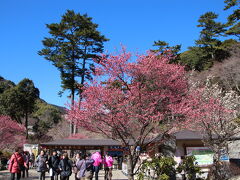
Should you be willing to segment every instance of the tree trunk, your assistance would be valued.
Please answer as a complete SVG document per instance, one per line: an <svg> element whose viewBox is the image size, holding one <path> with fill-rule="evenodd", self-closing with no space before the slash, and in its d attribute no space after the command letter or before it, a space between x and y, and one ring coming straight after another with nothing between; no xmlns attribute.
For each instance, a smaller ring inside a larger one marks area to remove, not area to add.
<svg viewBox="0 0 240 180"><path fill-rule="evenodd" d="M25 113L25 121L26 135L26 139L28 139L28 113Z"/></svg>
<svg viewBox="0 0 240 180"><path fill-rule="evenodd" d="M74 125L71 119L70 124L70 134L69 132L70 136L74 133ZM72 89L71 92L71 104L73 108L74 105L74 89Z"/></svg>
<svg viewBox="0 0 240 180"><path fill-rule="evenodd" d="M128 180L134 180L134 173L133 160L131 156L129 154L128 157L127 163L128 171Z"/></svg>
<svg viewBox="0 0 240 180"><path fill-rule="evenodd" d="M85 80L85 70L86 62L86 58L84 58L83 61L82 65L83 73L81 77L81 89L83 85ZM82 88L79 92L79 110L80 108L80 107L82 99ZM76 134L78 133L78 128L74 123L74 131L73 129L75 135ZM85 54L86 56L87 51L86 46L84 52Z"/></svg>
<svg viewBox="0 0 240 180"><path fill-rule="evenodd" d="M213 175L212 175L214 180L220 180L218 179L224 180L228 180L229 178L230 180L231 174L229 167L229 163L223 162L222 163L220 159L221 155L221 152L219 151L225 148L220 147L215 153L213 158L214 160L213 168L212 171Z"/></svg>
<svg viewBox="0 0 240 180"><path fill-rule="evenodd" d="M77 134L78 133L78 129L75 123L73 126L73 134Z"/></svg>

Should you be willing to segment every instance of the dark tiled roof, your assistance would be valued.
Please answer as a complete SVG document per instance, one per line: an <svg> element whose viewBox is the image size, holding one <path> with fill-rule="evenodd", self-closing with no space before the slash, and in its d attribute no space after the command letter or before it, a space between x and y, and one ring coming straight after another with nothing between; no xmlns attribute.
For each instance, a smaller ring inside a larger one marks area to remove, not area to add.
<svg viewBox="0 0 240 180"><path fill-rule="evenodd" d="M203 139L203 135L200 132L196 131L187 130L183 130L178 132L176 132L169 135L176 138L176 140L201 140ZM159 134L157 137L150 141L153 142L157 142L161 141L163 137L162 134Z"/></svg>
<svg viewBox="0 0 240 180"><path fill-rule="evenodd" d="M117 146L121 145L121 143L117 141L109 139L64 139L60 140L57 140L50 142L40 144L43 146L53 146L57 145L70 146Z"/></svg>
<svg viewBox="0 0 240 180"><path fill-rule="evenodd" d="M64 146L120 146L121 144L120 142L110 139L64 139L60 140L57 140L50 142L40 144L43 146L55 146L59 145ZM185 130L183 130L172 134L174 137L175 135L176 140L201 140L203 139L203 135L201 132L197 131ZM153 142L161 141L162 135L158 135L156 138L150 141L146 139L146 143ZM240 137L234 137L231 139L232 141L236 140L240 140ZM130 141L130 144L134 142Z"/></svg>
<svg viewBox="0 0 240 180"><path fill-rule="evenodd" d="M176 138L176 140L202 140L203 138L203 134L201 132L188 130L184 130L177 132L173 134Z"/></svg>
<svg viewBox="0 0 240 180"><path fill-rule="evenodd" d="M64 139L60 140L57 140L50 142L40 144L43 146L54 146L58 145L67 146L120 146L121 144L120 142L110 139ZM184 130L171 134L176 137L176 140L200 140L204 137L203 136L200 132L188 130ZM146 143L160 141L162 137L162 135L159 135L154 139L150 141L146 139ZM130 141L130 144L134 143Z"/></svg>

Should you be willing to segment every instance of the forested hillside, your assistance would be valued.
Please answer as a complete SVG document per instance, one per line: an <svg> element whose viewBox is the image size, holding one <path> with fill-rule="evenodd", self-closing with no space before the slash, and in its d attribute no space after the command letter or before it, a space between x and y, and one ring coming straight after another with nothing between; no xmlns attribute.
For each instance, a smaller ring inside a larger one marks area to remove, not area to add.
<svg viewBox="0 0 240 180"><path fill-rule="evenodd" d="M59 123L62 122L63 116L65 113L65 109L66 108L50 104L49 104L39 97L39 90L35 87L33 82L28 79L23 79L20 83L16 84L10 80L3 79L5 77L0 77L0 115L6 115L10 116L12 120L24 125L27 130L29 131L27 135L29 140L29 142L34 141L34 142L50 140L53 138L47 135L48 131L53 128Z"/></svg>

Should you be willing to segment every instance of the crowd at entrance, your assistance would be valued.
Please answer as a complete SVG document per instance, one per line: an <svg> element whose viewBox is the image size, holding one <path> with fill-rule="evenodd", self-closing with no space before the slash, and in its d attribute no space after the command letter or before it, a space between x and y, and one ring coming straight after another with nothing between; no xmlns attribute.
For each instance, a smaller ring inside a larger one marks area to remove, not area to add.
<svg viewBox="0 0 240 180"><path fill-rule="evenodd" d="M57 151L53 151L51 155L48 155L42 150L35 160L33 161L30 154L26 152L21 151L21 149L17 148L10 158L8 168L11 174L11 180L16 180L14 179L20 180L21 178L28 177L28 171L30 167L36 166L36 170L39 174L39 180L45 180L46 176L46 173L49 173L51 180L69 180L70 175L74 174L76 180L91 180L94 178L98 180L98 174L101 167L104 167L105 173L104 180L111 180L112 178L113 158L108 154L102 156L98 151L93 153L86 154L78 153L73 156L75 157L71 159L68 157L68 153L58 153Z"/></svg>

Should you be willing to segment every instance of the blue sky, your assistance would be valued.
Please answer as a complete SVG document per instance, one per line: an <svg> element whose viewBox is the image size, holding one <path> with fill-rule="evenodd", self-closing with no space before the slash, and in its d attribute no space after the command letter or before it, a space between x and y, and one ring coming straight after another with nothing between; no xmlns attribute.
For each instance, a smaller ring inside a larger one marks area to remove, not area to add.
<svg viewBox="0 0 240 180"><path fill-rule="evenodd" d="M1 38L0 47L0 76L17 83L24 78L28 78L34 81L35 85L40 91L40 97L49 103L63 106L69 100L67 99L68 91L60 98L57 93L61 90L60 75L56 68L42 57L36 53L43 47L41 42L44 37L49 37L48 31L45 24L56 23L60 21L62 15L69 9L82 14L86 13L93 18L93 22L99 24L98 30L111 40L105 44L105 51L112 52L120 48L120 44L126 46L129 51L143 53L152 48L153 42L157 40L164 40L170 43L170 45L182 44L182 50L186 50L188 46L194 45L194 40L198 39L200 29L196 27L197 21L201 15L208 11L213 11L220 14L219 20L224 22L227 16L231 11L223 11L224 5L224 0L0 0L0 34Z"/></svg>

